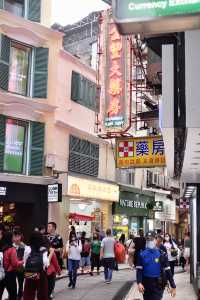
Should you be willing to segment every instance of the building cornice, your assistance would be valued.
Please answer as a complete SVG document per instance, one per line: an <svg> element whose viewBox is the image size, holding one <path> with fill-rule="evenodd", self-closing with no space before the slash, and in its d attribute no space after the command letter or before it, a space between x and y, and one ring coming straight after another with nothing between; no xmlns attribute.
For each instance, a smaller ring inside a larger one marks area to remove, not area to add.
<svg viewBox="0 0 200 300"><path fill-rule="evenodd" d="M53 177L47 176L32 176L13 174L4 173L0 174L0 181L9 182L24 183L31 184L46 185L51 184L58 183L58 179Z"/></svg>
<svg viewBox="0 0 200 300"><path fill-rule="evenodd" d="M96 71L90 67L85 64L77 58L68 52L62 49L60 51L60 56L65 59L71 62L80 68L83 69L88 72L92 74L91 75L96 77Z"/></svg>
<svg viewBox="0 0 200 300"><path fill-rule="evenodd" d="M94 142L98 144L103 144L108 145L111 144L107 141L103 139L101 139L94 134L91 134L82 130L78 129L67 124L62 121L58 120L57 119L55 125L65 128L72 134L80 138L87 139L92 142Z"/></svg>
<svg viewBox="0 0 200 300"><path fill-rule="evenodd" d="M65 35L64 34L60 32L47 27L39 23L30 21L24 18L14 15L11 13L4 10L0 9L0 24L12 24L14 28L15 27L21 27L24 29L32 31L39 34L44 37L48 38L63 39L61 38Z"/></svg>
<svg viewBox="0 0 200 300"><path fill-rule="evenodd" d="M34 99L13 94L5 92L1 90L0 91L0 113L5 115L17 117L24 119L33 120L39 120L44 117L44 113L49 112L54 112L57 107L44 102L47 102L47 99L39 100Z"/></svg>

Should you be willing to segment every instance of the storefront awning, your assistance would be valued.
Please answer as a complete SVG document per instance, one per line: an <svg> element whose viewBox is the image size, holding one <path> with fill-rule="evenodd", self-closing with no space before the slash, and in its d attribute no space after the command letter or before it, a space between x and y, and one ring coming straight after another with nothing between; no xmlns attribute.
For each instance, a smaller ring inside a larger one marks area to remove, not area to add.
<svg viewBox="0 0 200 300"><path fill-rule="evenodd" d="M70 213L69 215L69 219L76 221L94 221L95 219L95 217L87 216L88 215L83 215L75 213Z"/></svg>

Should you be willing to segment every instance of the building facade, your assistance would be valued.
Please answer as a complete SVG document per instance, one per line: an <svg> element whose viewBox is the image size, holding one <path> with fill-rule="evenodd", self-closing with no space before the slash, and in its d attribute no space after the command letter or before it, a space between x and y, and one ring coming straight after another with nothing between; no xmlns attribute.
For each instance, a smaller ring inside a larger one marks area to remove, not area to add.
<svg viewBox="0 0 200 300"><path fill-rule="evenodd" d="M55 54L62 46L62 34L54 31L47 27L50 17L50 7L47 0L37 1L12 1L2 0L0 3L0 17L1 21L0 30L0 134L0 179L2 192L0 196L1 216L1 221L11 226L20 225L24 231L26 238L34 227L46 224L48 219L48 196L52 190L52 184L56 188L58 201L58 193L61 199L61 185L58 185L58 180L49 174L45 166L45 157L51 147L47 141L50 129L49 120L53 119L56 107L54 103L55 95L55 90L52 84L54 76L57 72L57 66L53 58Z"/></svg>

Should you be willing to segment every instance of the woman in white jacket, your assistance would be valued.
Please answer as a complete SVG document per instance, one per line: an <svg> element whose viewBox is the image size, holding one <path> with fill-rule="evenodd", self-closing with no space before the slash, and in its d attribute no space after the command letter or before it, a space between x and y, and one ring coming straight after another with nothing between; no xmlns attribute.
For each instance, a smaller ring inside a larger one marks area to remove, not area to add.
<svg viewBox="0 0 200 300"><path fill-rule="evenodd" d="M176 244L172 239L170 234L166 234L165 237L164 245L167 250L168 258L172 274L173 276L174 274L175 263L178 255L178 248Z"/></svg>
<svg viewBox="0 0 200 300"><path fill-rule="evenodd" d="M79 267L80 259L81 261L81 256L80 254L82 250L82 246L80 241L77 238L75 234L70 235L70 239L67 243L66 247L66 251L68 255L68 266L69 278L69 282L68 287L72 287L73 290L76 286L77 275L77 271Z"/></svg>

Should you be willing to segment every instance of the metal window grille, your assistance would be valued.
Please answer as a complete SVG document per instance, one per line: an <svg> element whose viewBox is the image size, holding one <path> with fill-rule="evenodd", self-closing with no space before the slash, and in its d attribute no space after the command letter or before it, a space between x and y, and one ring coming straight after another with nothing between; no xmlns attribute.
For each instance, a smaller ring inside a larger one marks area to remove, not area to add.
<svg viewBox="0 0 200 300"><path fill-rule="evenodd" d="M70 143L69 148L70 146L69 157L69 171L95 177L98 177L99 165L99 145L91 143L88 141L80 139L74 136L70 136Z"/></svg>

